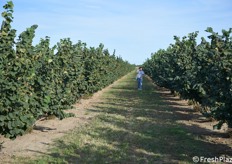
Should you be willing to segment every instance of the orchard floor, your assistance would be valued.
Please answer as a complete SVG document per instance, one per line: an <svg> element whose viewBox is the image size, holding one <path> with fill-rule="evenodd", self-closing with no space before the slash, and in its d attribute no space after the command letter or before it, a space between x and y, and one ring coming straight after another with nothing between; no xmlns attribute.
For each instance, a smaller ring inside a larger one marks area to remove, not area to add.
<svg viewBox="0 0 232 164"><path fill-rule="evenodd" d="M38 121L34 130L30 133L11 141L0 137L0 141L5 140L0 155L0 163L92 163L102 164L105 163L129 163L133 164L142 163L192 163L199 158L205 162L222 157L232 157L232 141L226 132L226 126L221 130L212 130L215 123L208 120L199 113L194 111L192 106L187 105L187 102L171 95L168 90L155 86L149 78L144 78L143 90L136 90L135 72L131 72L110 86L95 94L89 99L82 100L74 106L75 108L68 111L77 115L72 118L68 118L61 121L56 119L50 120Z"/></svg>

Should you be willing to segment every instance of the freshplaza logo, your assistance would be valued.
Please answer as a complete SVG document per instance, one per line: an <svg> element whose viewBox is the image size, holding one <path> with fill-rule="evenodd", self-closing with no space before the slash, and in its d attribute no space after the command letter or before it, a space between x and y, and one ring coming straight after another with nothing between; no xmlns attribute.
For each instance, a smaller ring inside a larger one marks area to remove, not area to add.
<svg viewBox="0 0 232 164"><path fill-rule="evenodd" d="M222 157L224 156L220 157L209 157L199 156L195 156L192 158L194 163L204 163L206 162L211 163L224 162L228 163L232 163L232 158L230 157Z"/></svg>

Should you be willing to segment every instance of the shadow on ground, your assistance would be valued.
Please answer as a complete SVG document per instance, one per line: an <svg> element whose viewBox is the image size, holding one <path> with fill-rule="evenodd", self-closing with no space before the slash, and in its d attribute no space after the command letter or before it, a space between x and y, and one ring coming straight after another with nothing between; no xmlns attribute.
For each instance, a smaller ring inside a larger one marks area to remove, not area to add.
<svg viewBox="0 0 232 164"><path fill-rule="evenodd" d="M87 111L100 113L90 124L89 124L71 133L66 139L56 141L57 148L55 152L49 154L49 159L50 157L73 163L182 163L193 163L192 159L194 156L210 158L224 156L232 156L232 152L230 147L223 144L217 144L204 140L204 136L212 135L219 137L226 137L225 134L208 130L195 125L184 125L176 122L182 120L188 120L200 117L198 113L194 113L191 108L179 103L180 100L176 99L168 93L164 92L153 85L149 80L145 79L143 85L143 91L136 90L136 83L134 79L134 74L130 74L127 78L123 79L102 97L105 101L97 104Z"/></svg>

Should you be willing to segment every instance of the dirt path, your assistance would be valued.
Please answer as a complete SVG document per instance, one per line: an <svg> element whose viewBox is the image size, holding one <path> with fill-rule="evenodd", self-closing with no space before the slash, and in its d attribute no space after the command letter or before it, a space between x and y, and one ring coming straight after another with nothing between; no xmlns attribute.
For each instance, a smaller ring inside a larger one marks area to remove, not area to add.
<svg viewBox="0 0 232 164"><path fill-rule="evenodd" d="M169 91L163 88L160 88L154 85L149 78L144 80L144 91L137 91L133 72L117 81L108 87L98 92L88 99L82 100L75 105L75 109L68 111L75 114L77 117L68 118L61 121L57 120L46 120L37 122L37 128L31 133L18 138L13 141L5 139L4 147L0 154L0 160L9 161L12 157L19 156L23 157L41 155L47 155L52 158L55 153L54 161L59 153L46 152L54 144L54 140L63 136L76 127L80 127L80 131L74 132L67 140L72 142L71 139L77 137L81 145L70 145L79 149L74 152L80 155L74 158L73 155L68 155L60 154L59 158L63 158L72 163L80 162L87 163L94 160L101 161L121 162L126 161L130 163L137 162L149 163L152 162L165 163L192 162L192 157L196 155L202 155L206 157L218 157L222 155L232 156L232 141L225 132L226 126L221 130L214 131L211 126L216 123L209 121L197 112L193 111L192 106L187 105L187 102L171 95ZM64 141L63 145L57 148L58 150L65 149L70 149L69 144ZM81 126L87 123L90 126ZM78 141L72 141L76 144Z"/></svg>
<svg viewBox="0 0 232 164"><path fill-rule="evenodd" d="M103 101L104 100L100 98L102 94L107 91L116 84L119 80L107 87L96 93L91 97L87 99L82 99L74 105L74 109L67 110L68 113L74 113L76 117L72 117L61 120L55 118L55 119L37 121L34 130L30 133L23 136L19 136L14 140L7 139L0 136L0 142L4 141L2 149L0 152L0 161L10 161L14 157L21 156L19 157L35 156L46 152L50 147L55 139L59 138L66 134L69 131L73 129L89 122L97 113L90 112L86 109L90 109L94 105ZM121 77L124 78L126 77Z"/></svg>

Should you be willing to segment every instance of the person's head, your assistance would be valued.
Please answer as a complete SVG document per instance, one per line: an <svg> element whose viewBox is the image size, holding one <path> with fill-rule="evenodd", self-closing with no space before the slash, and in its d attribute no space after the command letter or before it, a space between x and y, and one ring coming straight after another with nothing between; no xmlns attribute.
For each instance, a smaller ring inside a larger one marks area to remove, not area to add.
<svg viewBox="0 0 232 164"><path fill-rule="evenodd" d="M142 67L139 67L139 70L142 70Z"/></svg>

